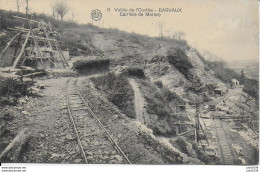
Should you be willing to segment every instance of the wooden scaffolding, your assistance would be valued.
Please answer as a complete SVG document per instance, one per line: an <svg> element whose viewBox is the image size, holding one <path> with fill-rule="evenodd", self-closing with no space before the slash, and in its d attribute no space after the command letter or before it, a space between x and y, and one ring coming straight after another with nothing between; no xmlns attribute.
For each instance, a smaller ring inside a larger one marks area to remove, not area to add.
<svg viewBox="0 0 260 172"><path fill-rule="evenodd" d="M42 20L43 21L38 21L17 16L12 16L17 19L23 20L28 23L28 28L21 27L9 28L7 29L18 32L7 44L0 55L1 60L5 55L7 50L10 46L14 40L18 39L16 43L14 60L12 62L12 67L17 68L23 65L27 59L34 60L39 60L43 69L46 69L43 60L47 60L56 68L64 68L67 66L69 66L66 59L63 54L57 40L58 33L55 29L50 23L46 23ZM20 51L17 56L16 57L17 51ZM50 53L47 56L46 52Z"/></svg>

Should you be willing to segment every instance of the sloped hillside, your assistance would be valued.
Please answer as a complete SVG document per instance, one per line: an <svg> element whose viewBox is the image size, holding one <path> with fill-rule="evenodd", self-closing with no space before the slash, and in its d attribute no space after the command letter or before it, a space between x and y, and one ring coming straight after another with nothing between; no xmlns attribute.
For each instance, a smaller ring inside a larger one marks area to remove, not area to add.
<svg viewBox="0 0 260 172"><path fill-rule="evenodd" d="M242 101L237 98L235 101L226 99L225 111L221 110L225 115L230 115L232 107L241 107L238 114L242 116L246 108L240 104L248 102L250 117L257 121L256 114L258 114L258 82L245 78L229 69L221 65L217 62L210 62L206 60L199 54L197 50L189 46L185 40L179 40L167 38L155 37L150 37L133 33L129 33L112 28L108 29L96 27L90 24L85 25L81 25L71 22L61 22L47 16L34 14L34 19L50 22L60 33L59 38L62 49L68 49L70 52L70 63L79 75L91 75L91 79L87 81L93 85L93 89L97 91L111 103L116 106L126 117L127 121L132 120L141 124L148 128L152 136L164 140L167 144L171 144L180 151L182 157L190 156L201 162L208 164L210 163L215 164L220 161L220 157L214 154L210 157L206 155L204 148L199 147L194 142L195 135L188 132L194 133L194 122L196 110L201 112L202 116L211 112L203 105L207 105L211 102L216 103L221 102L225 94L231 90L231 79L236 78L245 86L240 90L241 98L245 97L246 101ZM4 47L15 33L7 28L16 26L23 27L28 27L16 19L12 19L12 15L16 15L25 17L24 14L0 10L0 48ZM13 55L0 59L0 66L4 66L14 59ZM245 123L242 120L238 125L246 125L252 129L258 127L258 122ZM248 158L246 162L252 162L252 158ZM211 134L209 139L216 140ZM221 93L214 92L217 88ZM98 111L100 107L94 107ZM104 114L100 113L101 119ZM181 135L184 133L188 133L188 135ZM211 115L207 120L211 120ZM236 123L234 127L238 127ZM239 137L238 141L242 141Z"/></svg>

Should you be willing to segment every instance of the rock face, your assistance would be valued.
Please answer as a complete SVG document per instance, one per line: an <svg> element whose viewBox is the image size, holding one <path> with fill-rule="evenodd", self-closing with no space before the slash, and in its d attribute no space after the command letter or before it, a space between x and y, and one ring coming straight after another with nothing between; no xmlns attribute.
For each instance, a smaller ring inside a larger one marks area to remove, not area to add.
<svg viewBox="0 0 260 172"><path fill-rule="evenodd" d="M132 120L127 117L119 112L117 108L100 94L93 86L89 80L83 82L87 83L84 90L82 90L84 93L84 97L88 97L87 101L89 105L103 124L109 126L108 131L112 133L115 139L129 159L132 163L141 164L178 164L182 163L182 158L178 153L159 143L159 142L152 133L152 132L140 123L141 122L137 123L136 120ZM118 161L122 161L122 157L116 155L110 158ZM121 137L115 137L119 135Z"/></svg>
<svg viewBox="0 0 260 172"><path fill-rule="evenodd" d="M214 84L218 85L218 87L223 89L227 89L227 86L220 80L214 76L214 72L212 70L206 71L204 65L204 64L198 56L198 54L196 50L192 48L191 48L186 51L186 54L191 62L194 68L193 67L192 72L196 74L200 80L202 84Z"/></svg>

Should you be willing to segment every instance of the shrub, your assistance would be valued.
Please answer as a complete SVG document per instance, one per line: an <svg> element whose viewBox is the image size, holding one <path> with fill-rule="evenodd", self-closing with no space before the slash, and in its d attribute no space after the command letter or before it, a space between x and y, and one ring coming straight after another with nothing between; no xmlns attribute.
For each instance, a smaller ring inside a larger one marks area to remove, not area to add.
<svg viewBox="0 0 260 172"><path fill-rule="evenodd" d="M197 158L206 164L209 164L210 160L210 159L207 155L200 151L198 147L194 144L192 144L192 149L195 150L195 151Z"/></svg>
<svg viewBox="0 0 260 172"><path fill-rule="evenodd" d="M1 78L0 89L0 95L3 96L15 96L15 97L28 95L29 93L29 85L24 82L16 80L12 78Z"/></svg>
<svg viewBox="0 0 260 172"><path fill-rule="evenodd" d="M162 88L163 86L163 85L162 81L155 81L154 83L158 88Z"/></svg>
<svg viewBox="0 0 260 172"><path fill-rule="evenodd" d="M93 83L94 83L96 88L104 92L106 95L109 101L113 103L115 105L127 116L134 119L135 117L134 105L133 101L134 97L134 93L126 77L122 75L116 76L116 75L112 73L107 73L109 74L96 78L92 78Z"/></svg>
<svg viewBox="0 0 260 172"><path fill-rule="evenodd" d="M145 78L145 74L143 69L136 67L131 67L127 69L123 72L124 75L137 77L138 78Z"/></svg>
<svg viewBox="0 0 260 172"><path fill-rule="evenodd" d="M75 68L79 73L84 74L88 74L104 72L109 70L110 64L110 60L108 59L97 59L93 60L80 60L73 63L74 70Z"/></svg>
<svg viewBox="0 0 260 172"><path fill-rule="evenodd" d="M167 57L170 64L174 66L175 68L179 70L180 74L181 72L188 80L189 70L189 69L193 68L193 67L188 58L186 54L182 49L178 48L171 48L173 49L169 49L167 53Z"/></svg>
<svg viewBox="0 0 260 172"><path fill-rule="evenodd" d="M13 105L17 103L16 99L22 96L29 95L30 95L30 91L29 86L27 83L13 79L14 78L4 78L0 77L0 105L8 105L6 104Z"/></svg>
<svg viewBox="0 0 260 172"><path fill-rule="evenodd" d="M188 149L187 148L187 144L182 138L178 138L176 141L176 143L180 151L188 155L189 155Z"/></svg>

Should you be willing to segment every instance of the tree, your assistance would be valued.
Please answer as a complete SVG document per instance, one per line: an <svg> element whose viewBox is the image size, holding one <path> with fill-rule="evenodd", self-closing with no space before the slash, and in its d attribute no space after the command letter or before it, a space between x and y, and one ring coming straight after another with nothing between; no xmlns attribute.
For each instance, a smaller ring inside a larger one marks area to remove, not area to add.
<svg viewBox="0 0 260 172"><path fill-rule="evenodd" d="M25 8L26 12L26 15L28 15L29 11L29 1L31 0L24 0L26 5L26 10Z"/></svg>
<svg viewBox="0 0 260 172"><path fill-rule="evenodd" d="M56 1L56 2L53 7L53 11L57 13L55 14L60 16L62 22L63 21L64 16L68 13L69 9L66 2L64 1ZM58 16L57 17L58 20Z"/></svg>
<svg viewBox="0 0 260 172"><path fill-rule="evenodd" d="M19 12L20 11L20 7L21 3L19 0L16 0L17 11Z"/></svg>
<svg viewBox="0 0 260 172"><path fill-rule="evenodd" d="M74 9L70 9L70 16L68 20L71 22L75 22L76 13Z"/></svg>
<svg viewBox="0 0 260 172"><path fill-rule="evenodd" d="M179 40L183 40L185 36L185 33L180 31L178 32L174 32L173 37L175 39Z"/></svg>
<svg viewBox="0 0 260 172"><path fill-rule="evenodd" d="M53 6L52 10L52 14L53 18L58 20L58 18L59 14L57 12L55 7Z"/></svg>
<svg viewBox="0 0 260 172"><path fill-rule="evenodd" d="M163 37L163 31L164 23L162 22L158 22L159 30L159 37Z"/></svg>

